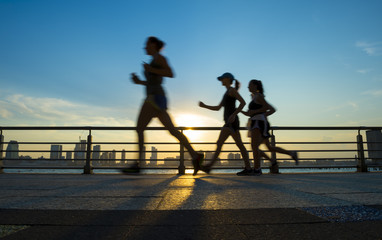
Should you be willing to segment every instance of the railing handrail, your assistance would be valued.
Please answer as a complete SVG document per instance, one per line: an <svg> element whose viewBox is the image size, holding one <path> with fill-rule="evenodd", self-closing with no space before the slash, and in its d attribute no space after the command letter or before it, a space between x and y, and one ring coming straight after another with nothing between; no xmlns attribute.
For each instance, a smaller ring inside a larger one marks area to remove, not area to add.
<svg viewBox="0 0 382 240"><path fill-rule="evenodd" d="M0 126L0 130L135 130L137 127L129 126L123 127L121 126ZM271 126L270 129L273 130L382 130L382 126ZM189 127L179 126L175 129L182 130L220 130L222 127ZM165 127L147 127L146 130L165 130ZM247 127L240 127L240 130L247 130Z"/></svg>
<svg viewBox="0 0 382 240"><path fill-rule="evenodd" d="M302 144L356 144L356 148L352 149L294 149L294 151L310 153L315 152L356 152L354 160L358 162L356 166L357 171L367 172L367 167L365 160L365 152L371 152L363 146L370 143L363 141L361 131L374 130L382 131L382 126L274 126L270 128L272 137L271 144ZM91 155L95 152L91 149L94 144L138 144L135 142L118 141L104 142L93 142L92 137L92 131L135 131L137 127L129 126L0 126L0 174L4 168L2 160L8 160L3 157L5 143L6 144L12 143L4 141L4 131L33 131L37 130L46 131L58 130L67 131L88 131L87 139L81 142L81 144L86 144L86 149L76 150L62 150L58 151L48 150L6 150L10 152L38 152L42 153L55 152L79 152L85 154L76 160L86 161L84 168L84 173L92 173L92 167L91 162L94 160ZM350 141L328 142L327 141L305 142L298 141L294 142L277 142L273 133L278 130L297 131L301 130L308 131L321 131L325 130L332 131L339 131L343 130L350 131L358 131L356 142ZM185 158L184 153L184 147L178 142L164 142L163 144L168 144L179 145L180 149L176 150L154 151L158 153L179 153L179 173L184 174L185 167L184 162ZM180 131L192 130L201 131L220 131L222 126L212 127L188 127L180 126L175 128ZM69 142L62 141L48 142L18 142L18 144L71 144L77 144L78 142L69 141ZM146 130L167 131L165 127L147 127ZM136 150L113 150L114 153L136 153ZM192 142L192 144L217 144L214 142ZM333 160L350 159L352 161L353 157L342 158L334 157ZM319 158L303 158L299 160L316 160ZM372 164L378 159L377 155L373 156ZM272 152L271 157L275 161L277 156ZM238 128L243 131L247 130L246 126ZM232 150L223 150L220 152L232 152ZM109 150L97 151L98 152L111 152ZM227 144L235 144L232 142L228 141ZM206 152L214 152L208 149ZM282 158L277 158L280 160L286 160ZM243 144L250 144L247 141ZM162 144L156 141L155 144ZM370 150L376 152L380 150ZM122 160L127 160L124 156ZM148 153L152 151L144 151ZM338 166L343 168L343 165ZM321 158L324 160L327 158ZM317 167L323 167L321 165Z"/></svg>

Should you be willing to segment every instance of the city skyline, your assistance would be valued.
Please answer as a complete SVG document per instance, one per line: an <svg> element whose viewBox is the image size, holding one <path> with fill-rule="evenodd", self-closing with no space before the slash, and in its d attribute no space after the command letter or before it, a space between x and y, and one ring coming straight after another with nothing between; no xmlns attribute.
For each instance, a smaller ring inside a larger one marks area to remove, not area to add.
<svg viewBox="0 0 382 240"><path fill-rule="evenodd" d="M73 151L69 150L63 150L63 145L57 144L51 144L50 147L49 158L45 158L42 156L32 158L28 155L24 156L19 156L19 143L15 140L11 140L7 146L5 151L6 155L5 159L18 159L21 157L28 157L28 159L40 159L61 160L84 160L85 158L84 154L86 153L86 141L81 139L79 143L75 144ZM114 160L118 161L123 160L132 160L130 159L126 159L126 149L116 150L102 150L101 145L93 145L91 160ZM173 156L163 156L162 158L158 158L158 148L154 146L151 146L151 151L146 151L144 146L144 157L143 161L149 160L150 164L155 163L159 161L164 161L170 159L178 159L181 157L179 155ZM241 154L229 152L220 155L227 155L228 158L223 160L231 159L232 160L241 160ZM212 151L205 151L199 150L198 152L205 154L205 159L212 159L214 152ZM185 159L191 159L190 153L185 152ZM151 153L150 159L146 159L146 153ZM119 159L117 156L117 152L121 156ZM64 151L66 153L66 157L63 155ZM72 159L72 153L74 153L74 158ZM67 157L68 155L71 157Z"/></svg>

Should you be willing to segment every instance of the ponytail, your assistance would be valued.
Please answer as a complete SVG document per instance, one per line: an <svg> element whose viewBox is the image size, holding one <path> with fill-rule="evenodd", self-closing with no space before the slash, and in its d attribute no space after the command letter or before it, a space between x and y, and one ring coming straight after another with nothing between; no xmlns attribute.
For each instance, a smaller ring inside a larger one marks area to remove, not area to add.
<svg viewBox="0 0 382 240"><path fill-rule="evenodd" d="M235 84L235 89L238 91L241 85L239 81L235 79L234 78Z"/></svg>

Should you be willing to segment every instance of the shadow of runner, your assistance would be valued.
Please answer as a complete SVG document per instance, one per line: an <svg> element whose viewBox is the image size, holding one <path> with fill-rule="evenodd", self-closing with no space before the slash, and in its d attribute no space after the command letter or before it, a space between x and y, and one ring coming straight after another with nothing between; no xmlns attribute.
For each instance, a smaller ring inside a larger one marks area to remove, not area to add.
<svg viewBox="0 0 382 240"><path fill-rule="evenodd" d="M225 239L248 239L241 232L237 226L229 225L231 222L221 218L222 214L218 214L214 210L202 210L205 206L205 201L209 195L203 191L199 191L199 189L213 188L217 186L203 180L204 177L194 177L185 175L173 182L166 191L164 199L157 208L163 210L149 211L145 213L150 217L150 221L143 225L135 226L128 238L135 239ZM222 228L224 221L227 225Z"/></svg>

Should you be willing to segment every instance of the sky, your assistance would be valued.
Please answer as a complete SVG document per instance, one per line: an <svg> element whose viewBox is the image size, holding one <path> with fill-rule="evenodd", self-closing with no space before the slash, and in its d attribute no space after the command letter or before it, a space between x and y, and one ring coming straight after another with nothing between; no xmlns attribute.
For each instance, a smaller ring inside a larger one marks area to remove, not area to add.
<svg viewBox="0 0 382 240"><path fill-rule="evenodd" d="M223 111L216 112L198 107L198 102L202 101L209 105L218 105L226 90L216 78L225 72L231 72L242 84L239 92L248 104L250 97L247 86L250 79L258 79L263 82L266 98L278 111L268 118L273 126L382 126L382 112L380 108L382 101L382 0L351 0L347 1L331 0L310 1L302 0L281 1L269 0L192 0L135 1L39 0L0 0L0 126L134 126L145 94L143 86L131 83L130 74L134 72L142 77L142 62L150 61L143 48L147 37L156 36L166 43L163 53L175 73L175 78L165 78L164 85L169 101L169 112L177 126L223 126ZM246 116L240 115L241 125L245 127ZM156 120L150 126L161 126Z"/></svg>

